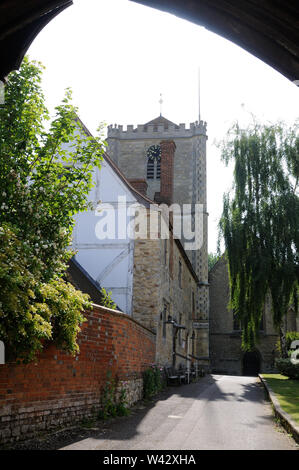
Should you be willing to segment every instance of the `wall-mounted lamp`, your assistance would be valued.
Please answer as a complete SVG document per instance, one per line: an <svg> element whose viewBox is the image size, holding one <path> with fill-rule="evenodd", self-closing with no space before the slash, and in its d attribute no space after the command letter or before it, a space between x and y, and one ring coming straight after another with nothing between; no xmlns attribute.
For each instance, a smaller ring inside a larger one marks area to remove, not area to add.
<svg viewBox="0 0 299 470"><path fill-rule="evenodd" d="M167 321L163 322L166 324L173 324L173 325L175 324L175 320L173 319L171 315L168 315Z"/></svg>

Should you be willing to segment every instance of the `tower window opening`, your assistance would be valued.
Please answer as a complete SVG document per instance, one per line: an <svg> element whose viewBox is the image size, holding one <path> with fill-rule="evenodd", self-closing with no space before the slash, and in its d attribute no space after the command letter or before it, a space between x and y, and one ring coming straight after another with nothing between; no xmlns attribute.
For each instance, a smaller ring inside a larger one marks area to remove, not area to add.
<svg viewBox="0 0 299 470"><path fill-rule="evenodd" d="M161 147L157 145L152 145L147 151L147 179L160 179L161 173Z"/></svg>
<svg viewBox="0 0 299 470"><path fill-rule="evenodd" d="M147 165L147 179L154 179L154 161L149 159Z"/></svg>

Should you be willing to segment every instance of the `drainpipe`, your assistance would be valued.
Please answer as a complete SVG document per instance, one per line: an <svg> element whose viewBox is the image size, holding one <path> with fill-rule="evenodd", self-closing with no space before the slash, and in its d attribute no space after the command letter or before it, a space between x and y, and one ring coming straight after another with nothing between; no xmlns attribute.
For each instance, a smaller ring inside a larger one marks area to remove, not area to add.
<svg viewBox="0 0 299 470"><path fill-rule="evenodd" d="M187 359L187 369L188 385L190 382L190 361ZM190 337L188 333L187 340L187 358L189 357L189 351Z"/></svg>

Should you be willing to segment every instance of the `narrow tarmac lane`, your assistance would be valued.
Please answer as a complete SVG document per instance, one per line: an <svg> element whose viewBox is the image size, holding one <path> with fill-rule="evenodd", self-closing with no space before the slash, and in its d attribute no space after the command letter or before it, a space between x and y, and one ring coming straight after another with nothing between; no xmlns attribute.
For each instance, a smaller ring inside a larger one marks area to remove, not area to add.
<svg viewBox="0 0 299 470"><path fill-rule="evenodd" d="M292 438L275 425L270 404L265 399L264 392L258 378L212 375L204 378L197 383L169 389L150 407L138 406L131 415L117 420L96 435L63 448L63 449L82 450L92 449L97 450L189 450L294 450L298 448Z"/></svg>

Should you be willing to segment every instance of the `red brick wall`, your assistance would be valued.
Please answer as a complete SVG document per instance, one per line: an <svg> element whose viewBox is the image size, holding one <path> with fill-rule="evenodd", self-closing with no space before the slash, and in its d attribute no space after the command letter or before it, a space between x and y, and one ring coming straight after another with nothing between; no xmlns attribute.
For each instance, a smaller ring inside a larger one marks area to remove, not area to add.
<svg viewBox="0 0 299 470"><path fill-rule="evenodd" d="M160 142L161 150L161 177L160 188L160 200L166 204L171 205L173 201L173 195L174 173L174 157L176 146L174 141L169 140L165 140Z"/></svg>
<svg viewBox="0 0 299 470"><path fill-rule="evenodd" d="M35 433L65 425L71 424L84 418L91 417L100 407L100 398L101 390L106 381L107 372L110 371L121 380L129 381L140 378L144 369L155 361L155 338L154 334L126 315L106 308L94 307L94 310L85 314L88 321L84 323L79 337L80 353L77 357L73 357L68 354L58 350L52 345L44 350L36 364L20 365L10 363L0 366L0 443L4 443L32 437Z"/></svg>
<svg viewBox="0 0 299 470"><path fill-rule="evenodd" d="M137 191L146 196L147 195L147 191L148 185L145 179L128 179L129 182Z"/></svg>

